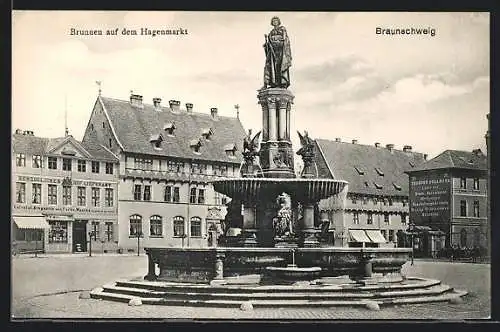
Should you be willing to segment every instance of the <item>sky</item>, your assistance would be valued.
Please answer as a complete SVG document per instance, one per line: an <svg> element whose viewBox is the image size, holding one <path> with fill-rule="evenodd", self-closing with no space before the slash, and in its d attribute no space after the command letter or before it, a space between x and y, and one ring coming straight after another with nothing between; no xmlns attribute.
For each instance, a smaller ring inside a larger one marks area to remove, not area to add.
<svg viewBox="0 0 500 332"><path fill-rule="evenodd" d="M165 106L171 99L194 103L194 111L209 113L211 107L217 107L221 115L236 116L234 105L238 103L243 126L256 132L262 128L261 108L257 103L257 91L263 84L264 50L262 46L265 35L271 30L270 21L273 16L278 15L290 38L292 58L290 90L295 96L292 112L291 132L307 130L311 138L358 140L359 144L394 144L397 150L411 144L414 151L425 153L431 158L446 149L471 150L479 147L486 152L485 139L490 98L489 13L471 13L275 12L159 12L121 11L12 11L12 127L34 131L35 135L45 137L59 137L64 135L66 109L69 131L77 140L82 138L98 93L97 81L101 81L102 96L128 100L131 92L142 95L147 104L155 97L161 97ZM187 34L174 36L122 35L122 29L142 29L187 29ZM436 35L382 35L376 33L377 28L434 29ZM119 30L116 36L82 36L70 34L71 28L78 30ZM299 148L298 137L294 134L293 141L295 149Z"/></svg>

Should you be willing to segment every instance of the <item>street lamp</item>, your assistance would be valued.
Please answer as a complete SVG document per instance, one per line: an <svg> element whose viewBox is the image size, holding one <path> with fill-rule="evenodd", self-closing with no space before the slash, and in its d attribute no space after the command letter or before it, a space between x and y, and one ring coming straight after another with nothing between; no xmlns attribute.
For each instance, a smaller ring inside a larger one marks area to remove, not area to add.
<svg viewBox="0 0 500 332"><path fill-rule="evenodd" d="M88 233L89 237L89 257L93 256L92 255L92 237L95 237L96 233L95 231L91 231Z"/></svg>
<svg viewBox="0 0 500 332"><path fill-rule="evenodd" d="M137 256L140 256L140 238L142 237L143 233L141 231L137 231L136 235L137 237Z"/></svg>

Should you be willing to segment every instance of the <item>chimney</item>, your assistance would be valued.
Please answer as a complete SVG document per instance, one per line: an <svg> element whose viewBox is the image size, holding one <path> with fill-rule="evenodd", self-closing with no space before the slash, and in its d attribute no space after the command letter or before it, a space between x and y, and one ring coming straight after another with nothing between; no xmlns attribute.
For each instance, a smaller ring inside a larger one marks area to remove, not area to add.
<svg viewBox="0 0 500 332"><path fill-rule="evenodd" d="M358 140L357 139L353 139L352 142L352 144L357 144L358 142Z"/></svg>
<svg viewBox="0 0 500 332"><path fill-rule="evenodd" d="M427 160L428 155L426 154L423 155L424 160Z"/></svg>
<svg viewBox="0 0 500 332"><path fill-rule="evenodd" d="M403 151L406 152L412 152L412 146L406 145L403 147Z"/></svg>
<svg viewBox="0 0 500 332"><path fill-rule="evenodd" d="M161 98L155 97L157 98L153 98L153 104L156 110L160 111L161 109Z"/></svg>
<svg viewBox="0 0 500 332"><path fill-rule="evenodd" d="M390 151L391 151L391 153L394 148L394 144L386 144L386 148Z"/></svg>
<svg viewBox="0 0 500 332"><path fill-rule="evenodd" d="M188 113L192 113L193 108L193 104L191 103L186 103L185 106L186 106L186 110Z"/></svg>
<svg viewBox="0 0 500 332"><path fill-rule="evenodd" d="M212 118L217 119L218 115L218 109L216 108L211 108L210 110Z"/></svg>
<svg viewBox="0 0 500 332"><path fill-rule="evenodd" d="M375 144L374 144L376 148L379 148L380 147L380 143L379 142L375 142Z"/></svg>
<svg viewBox="0 0 500 332"><path fill-rule="evenodd" d="M174 100L170 100L169 103L169 105L172 111L175 112L179 112L180 110L180 101Z"/></svg>
<svg viewBox="0 0 500 332"><path fill-rule="evenodd" d="M138 107L143 108L142 99L143 101L143 96L141 95L135 94L131 94L130 99L130 105Z"/></svg>
<svg viewBox="0 0 500 332"><path fill-rule="evenodd" d="M341 138L335 138L335 142L341 142Z"/></svg>
<svg viewBox="0 0 500 332"><path fill-rule="evenodd" d="M22 130L20 129L16 129L15 134L17 134L21 135L22 134Z"/></svg>

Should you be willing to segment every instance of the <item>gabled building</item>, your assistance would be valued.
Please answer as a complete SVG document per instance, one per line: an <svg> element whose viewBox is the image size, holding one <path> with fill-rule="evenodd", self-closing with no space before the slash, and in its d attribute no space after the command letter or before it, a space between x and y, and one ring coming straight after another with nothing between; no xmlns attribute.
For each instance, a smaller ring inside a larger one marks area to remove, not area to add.
<svg viewBox="0 0 500 332"><path fill-rule="evenodd" d="M219 116L217 108L212 108L206 113L193 112L194 104L188 103L182 108L179 101L171 100L168 106L162 106L160 98L153 98L152 104L144 103L141 95L132 94L129 100L121 100L98 96L94 106L82 142L94 141L104 145L120 158L119 177L118 217L119 223L119 247L132 252L143 246L205 247L214 242L213 236L215 229L221 230L221 223L226 213L225 203L227 198L215 192L210 182L213 178L238 176L242 160L241 153L236 152L242 147L245 131L238 117Z"/></svg>
<svg viewBox="0 0 500 332"><path fill-rule="evenodd" d="M328 241L336 246L397 246L398 242L402 247L403 233L408 227L409 200L408 175L404 173L407 169L420 166L425 160L426 156L421 153L412 152L412 146L404 146L403 150L395 149L393 144L388 144L384 147L377 143L373 145L360 145L356 139L351 142L342 142L338 137L335 141L316 139L316 148L315 159L319 177L348 180L348 189L345 204L345 209L335 202L336 198L331 198L320 202L319 207L320 218L323 222L328 221L331 235Z"/></svg>
<svg viewBox="0 0 500 332"><path fill-rule="evenodd" d="M35 137L33 131L22 131L18 129L12 136L12 223L14 250L21 251L38 250L46 252L86 252L89 244L99 251L116 251L118 247L117 206L118 159L111 151L95 142L80 143L70 135L58 138Z"/></svg>
<svg viewBox="0 0 500 332"><path fill-rule="evenodd" d="M479 148L471 152L454 150L447 150L425 163L408 171L409 176L410 202L410 219L416 225L441 230L445 235L445 244L446 248L455 247L465 248L480 247L487 249L490 231L488 221L488 199L487 195L488 175L487 158ZM425 254L430 255L437 250L433 245L432 241L428 241L424 234L418 239L422 244L420 250Z"/></svg>

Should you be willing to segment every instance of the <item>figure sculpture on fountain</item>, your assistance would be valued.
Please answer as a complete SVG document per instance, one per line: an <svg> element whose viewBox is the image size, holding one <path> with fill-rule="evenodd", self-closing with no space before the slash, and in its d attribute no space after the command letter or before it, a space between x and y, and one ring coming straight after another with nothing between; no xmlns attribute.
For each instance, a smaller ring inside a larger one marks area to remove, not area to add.
<svg viewBox="0 0 500 332"><path fill-rule="evenodd" d="M295 239L295 229L293 223L291 200L289 195L283 193L277 197L276 202L278 206L278 211L276 216L273 220L273 226L275 241L284 241L286 242Z"/></svg>
<svg viewBox="0 0 500 332"><path fill-rule="evenodd" d="M299 136L301 144L301 148L297 151L297 155L299 155L302 157L304 165L301 173L301 177L306 178L317 177L317 173L314 167L314 141L309 136L307 131L304 131L304 136L299 132L297 132Z"/></svg>
<svg viewBox="0 0 500 332"><path fill-rule="evenodd" d="M252 133L252 129L249 129L248 134L244 139L243 146L243 152L242 152L244 159L244 165L242 168L242 176L245 177L254 176L257 170L258 166L255 162L255 157L259 155L259 143L258 143L261 132L260 130L253 138L251 137Z"/></svg>
<svg viewBox="0 0 500 332"><path fill-rule="evenodd" d="M288 88L290 84L289 68L291 67L292 56L291 55L290 41L286 29L281 24L279 17L273 17L271 20L271 24L273 28L268 35L265 35L265 42L263 46L265 50L266 58L264 72L264 84L263 89L270 87L271 88Z"/></svg>

